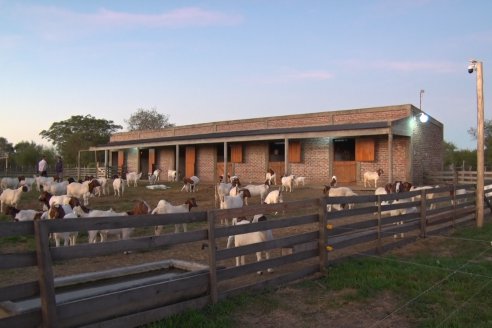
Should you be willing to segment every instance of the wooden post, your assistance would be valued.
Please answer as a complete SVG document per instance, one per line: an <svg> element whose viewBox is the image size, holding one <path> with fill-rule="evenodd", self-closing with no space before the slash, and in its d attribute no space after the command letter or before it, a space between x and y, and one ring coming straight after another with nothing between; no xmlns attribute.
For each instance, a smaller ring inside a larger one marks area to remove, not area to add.
<svg viewBox="0 0 492 328"><path fill-rule="evenodd" d="M423 189L421 191L421 195L420 214L420 227L421 231L420 236L421 238L425 238L426 236L426 205L426 191L427 190Z"/></svg>
<svg viewBox="0 0 492 328"><path fill-rule="evenodd" d="M382 219L381 206L381 197L379 194L377 197L378 214L377 221L378 219L377 236L377 253L379 254L381 253L382 241L381 236L382 230L381 223Z"/></svg>
<svg viewBox="0 0 492 328"><path fill-rule="evenodd" d="M326 233L327 227L327 201L325 197L320 199L319 204L320 207L318 211L319 229L319 237L318 241L319 255L319 260L320 272L324 273L326 271L327 261L327 252L326 248L327 232Z"/></svg>
<svg viewBox="0 0 492 328"><path fill-rule="evenodd" d="M208 229L208 245L209 257L208 255L209 263L210 295L212 304L216 304L218 301L218 291L217 278L216 255L216 251L215 228L215 213L212 209L207 211Z"/></svg>
<svg viewBox="0 0 492 328"><path fill-rule="evenodd" d="M477 168L476 201L476 226L480 228L483 227L484 221L484 138L484 108L483 85L483 77L482 64L481 60L476 62L477 84L477 159Z"/></svg>
<svg viewBox="0 0 492 328"><path fill-rule="evenodd" d="M49 232L46 222L41 220L34 220L34 227L36 248L37 264L39 275L40 298L41 302L42 326L47 328L56 327L58 326L57 319L55 294L54 285L54 280L51 256L49 248Z"/></svg>
<svg viewBox="0 0 492 328"><path fill-rule="evenodd" d="M456 198L456 185L453 184L451 188L452 188L452 192L453 212L452 221L452 225L453 229L455 227L456 213L456 207L457 203Z"/></svg>

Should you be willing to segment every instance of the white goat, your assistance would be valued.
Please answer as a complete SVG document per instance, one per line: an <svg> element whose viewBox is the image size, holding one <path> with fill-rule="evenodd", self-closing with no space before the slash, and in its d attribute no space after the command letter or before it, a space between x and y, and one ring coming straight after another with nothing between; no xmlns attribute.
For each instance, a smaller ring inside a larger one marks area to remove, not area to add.
<svg viewBox="0 0 492 328"><path fill-rule="evenodd" d="M157 183L160 179L160 174L162 170L158 168L159 169L154 170L152 174L150 172L148 177L149 183L149 184L153 184Z"/></svg>
<svg viewBox="0 0 492 328"><path fill-rule="evenodd" d="M370 187L370 182L373 181L374 181L374 185L375 189L377 186L377 182L379 178L384 172L382 169L378 169L377 171L366 171L363 176L364 178L364 187L368 187L367 186L368 183Z"/></svg>
<svg viewBox="0 0 492 328"><path fill-rule="evenodd" d="M175 181L173 182L177 181L177 171L175 170L168 170L168 181Z"/></svg>
<svg viewBox="0 0 492 328"><path fill-rule="evenodd" d="M227 248L230 248L234 244L235 247L243 246L252 244L257 243L269 241L273 240L273 235L271 230L267 230L265 231L259 231L231 236L228 237ZM262 214L257 214L259 215L255 215L251 223L256 223L260 221L266 221L266 217ZM233 225L237 225L250 224L250 221L245 219L238 221L235 217L232 222ZM236 266L245 265L245 257L246 256L242 255L236 258ZM256 257L258 262L262 260L262 252L256 252ZM265 251L265 256L267 260L270 258L270 251ZM274 269L268 268L267 271L271 273ZM262 271L258 271L258 274L262 274Z"/></svg>
<svg viewBox="0 0 492 328"><path fill-rule="evenodd" d="M20 183L19 178L5 177L3 177L0 182L1 189L17 189Z"/></svg>
<svg viewBox="0 0 492 328"><path fill-rule="evenodd" d="M4 204L9 206L16 207L21 199L22 195L23 192L27 192L28 188L25 186L20 186L19 188L15 189L5 189L0 195L0 212L3 213Z"/></svg>
<svg viewBox="0 0 492 328"><path fill-rule="evenodd" d="M79 217L73 212L71 207L67 205L55 205L50 208L47 212L47 219L75 219ZM55 242L56 247L60 247L62 239L64 241L63 246L72 246L76 244L76 240L78 235L78 230L73 232L55 232L51 234Z"/></svg>
<svg viewBox="0 0 492 328"><path fill-rule="evenodd" d="M293 182L295 178L295 175L290 175L288 176L283 176L281 179L281 187L283 191L287 191L292 192L293 186Z"/></svg>
<svg viewBox="0 0 492 328"><path fill-rule="evenodd" d="M194 192L198 191L198 185L200 181L200 180L197 176L194 176L190 177L185 177L183 180L184 184L181 190L182 191L184 190L188 192Z"/></svg>
<svg viewBox="0 0 492 328"><path fill-rule="evenodd" d="M135 172L130 172L126 174L127 185L129 188L131 183L135 187L139 186L138 185L138 181L141 177L142 176L142 172L139 173Z"/></svg>
<svg viewBox="0 0 492 328"><path fill-rule="evenodd" d="M302 185L304 188L305 184L306 177L302 176L295 176L294 180L294 184L297 188L302 182Z"/></svg>
<svg viewBox="0 0 492 328"><path fill-rule="evenodd" d="M91 196L94 188L98 186L100 186L98 181L94 179L90 181L85 181L82 183L73 182L67 185L67 195L75 197L83 201L84 206L87 206L89 203L89 199Z"/></svg>
<svg viewBox="0 0 492 328"><path fill-rule="evenodd" d="M353 190L348 187L335 187L325 186L323 192L326 196L331 197L338 197L357 196L357 195ZM344 208L345 208L346 204L328 204L327 206L327 210L331 212L332 207L336 210L340 210ZM348 206L350 210L353 206L353 203L349 203Z"/></svg>
<svg viewBox="0 0 492 328"><path fill-rule="evenodd" d="M43 184L43 191L47 191L53 195L62 195L67 194L67 190L68 182L69 181L55 182L54 181L50 183L48 182Z"/></svg>
<svg viewBox="0 0 492 328"><path fill-rule="evenodd" d="M32 187L35 182L36 182L35 178L32 178L26 177L20 181L20 185L24 185L28 187L29 191L32 190Z"/></svg>
<svg viewBox="0 0 492 328"><path fill-rule="evenodd" d="M193 207L197 207L195 198L190 198L183 204L175 206L168 202L164 200L159 201L156 208L152 212L152 214L158 214L181 213L189 213ZM155 228L155 235L160 235L162 231L163 227L162 225ZM187 223L182 223L183 232L187 232ZM175 233L179 233L179 224L175 224Z"/></svg>
<svg viewBox="0 0 492 328"><path fill-rule="evenodd" d="M280 189L276 190L273 190L269 192L264 201L265 204L272 204L283 203L283 199L282 190Z"/></svg>
<svg viewBox="0 0 492 328"><path fill-rule="evenodd" d="M34 177L37 187L38 191L41 191L42 186L46 184L46 183L50 183L54 181L54 179L53 177L49 177L37 176L34 175Z"/></svg>
<svg viewBox="0 0 492 328"><path fill-rule="evenodd" d="M120 197L123 195L124 189L124 183L122 179L120 178L114 178L113 182L114 196L116 197Z"/></svg>
<svg viewBox="0 0 492 328"><path fill-rule="evenodd" d="M100 187L96 187L100 190L98 192L95 191L95 195L96 193L99 197L101 195L101 191L100 193L101 190L103 195L109 195L109 186L108 179L104 177L99 177L101 178L97 178L98 183L99 181Z"/></svg>
<svg viewBox="0 0 492 328"><path fill-rule="evenodd" d="M118 239L122 239L124 240L129 238L134 230L134 228L120 228L116 229L92 230L88 231L88 243L97 243L97 234L99 234L101 243L107 240L109 235L115 235ZM84 208L80 206L75 206L73 212L79 217L87 218L102 217L107 217L126 216L129 214L125 212L114 212L112 209L108 210L91 210Z"/></svg>
<svg viewBox="0 0 492 328"><path fill-rule="evenodd" d="M225 195L220 207L222 209L226 209L239 208L243 207L244 203L245 203L244 198L251 195L247 189L244 189L239 191L237 195L233 196L229 195ZM227 225L229 224L227 218L223 219L221 223ZM237 185L236 188L238 188Z"/></svg>
<svg viewBox="0 0 492 328"><path fill-rule="evenodd" d="M267 195L269 191L270 187L270 180L267 179L264 184L258 185L248 185L243 188L250 190L249 191L251 196L260 196L260 203L264 203L263 202Z"/></svg>

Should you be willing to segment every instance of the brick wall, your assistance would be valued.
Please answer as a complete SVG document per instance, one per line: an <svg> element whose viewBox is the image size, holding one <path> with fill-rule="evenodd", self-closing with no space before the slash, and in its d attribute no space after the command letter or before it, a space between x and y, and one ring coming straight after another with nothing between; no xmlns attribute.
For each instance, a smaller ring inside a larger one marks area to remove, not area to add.
<svg viewBox="0 0 492 328"><path fill-rule="evenodd" d="M196 149L195 174L199 177L201 181L209 183L214 181L216 154L216 147L213 145L199 145Z"/></svg>
<svg viewBox="0 0 492 328"><path fill-rule="evenodd" d="M443 130L441 125L433 123L432 120L422 124L419 120L415 120L413 128L413 152L412 157L413 181L415 185L419 185L423 184L423 178L424 172L433 171L441 171L443 168L443 154L444 150L443 145Z"/></svg>
<svg viewBox="0 0 492 328"><path fill-rule="evenodd" d="M266 165L266 155L268 152L268 143L264 142L253 142L249 143L243 143L243 163L237 163L233 164L234 168L234 174L239 176L243 184L250 183L262 183L265 181Z"/></svg>

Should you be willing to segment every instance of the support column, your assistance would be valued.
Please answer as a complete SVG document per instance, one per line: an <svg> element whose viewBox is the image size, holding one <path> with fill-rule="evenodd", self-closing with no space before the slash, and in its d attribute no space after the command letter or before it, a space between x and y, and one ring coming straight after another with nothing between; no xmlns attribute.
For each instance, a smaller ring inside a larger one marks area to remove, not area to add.
<svg viewBox="0 0 492 328"><path fill-rule="evenodd" d="M224 142L224 164L223 182L229 183L227 182L229 182L227 178L227 165L228 151L227 142Z"/></svg>
<svg viewBox="0 0 492 328"><path fill-rule="evenodd" d="M289 140L290 139L286 138L284 140L284 155L285 153L284 160L284 171L285 176L287 176L291 174L288 169L289 163Z"/></svg>
<svg viewBox="0 0 492 328"><path fill-rule="evenodd" d="M388 135L388 162L389 166L388 175L388 182L391 183L393 182L393 150L392 152L393 146L393 135L391 129Z"/></svg>
<svg viewBox="0 0 492 328"><path fill-rule="evenodd" d="M179 176L179 145L176 145L175 154L175 163L176 177L176 181L179 181L180 177Z"/></svg>

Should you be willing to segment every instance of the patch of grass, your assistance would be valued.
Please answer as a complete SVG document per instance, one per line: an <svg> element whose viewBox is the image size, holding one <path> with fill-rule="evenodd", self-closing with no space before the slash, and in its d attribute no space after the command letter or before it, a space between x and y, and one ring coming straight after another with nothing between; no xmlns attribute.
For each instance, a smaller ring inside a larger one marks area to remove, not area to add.
<svg viewBox="0 0 492 328"><path fill-rule="evenodd" d="M389 292L396 301L393 307L394 314L407 318L418 327L492 327L492 313L490 309L492 290L492 246L488 240L492 240L492 223L481 229L473 228L461 229L450 237L428 237L433 243L426 246L426 240L421 241L424 245L421 249L408 255L396 255L386 254L380 257L367 257L348 260L329 268L328 273L319 279L303 281L288 288L302 289L302 295L312 295L317 299L326 299L325 306L335 310L355 302L372 304L371 300ZM267 316L274 311L285 306L273 292L272 293L246 294L220 302L201 311L189 311L146 327L236 327L239 323L233 318L238 318L246 305L250 313L254 313L260 316ZM307 324L311 316L296 309L298 318ZM392 316L386 312L380 319L383 325L385 315ZM323 293L330 296L320 298Z"/></svg>

